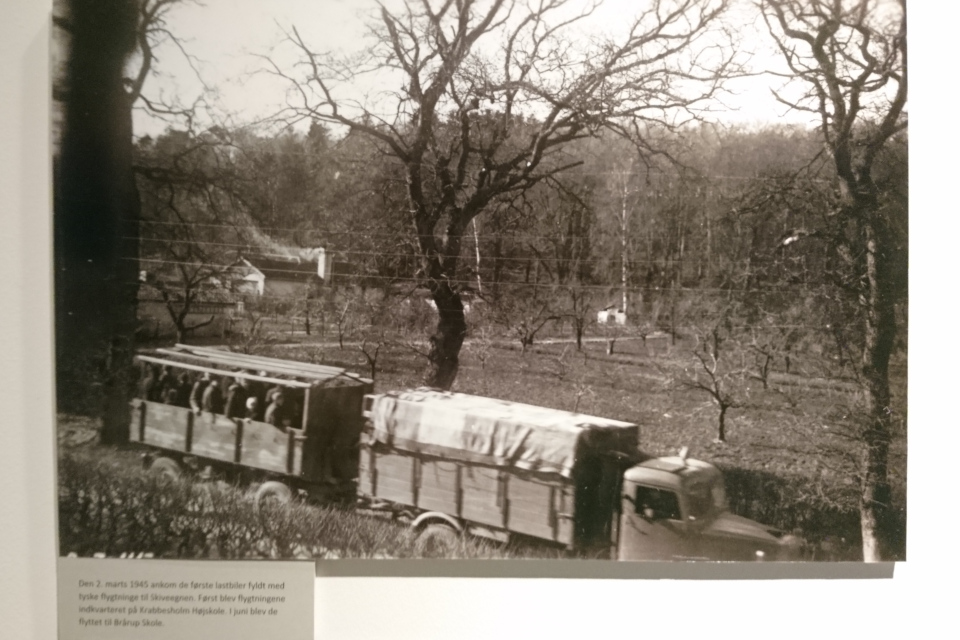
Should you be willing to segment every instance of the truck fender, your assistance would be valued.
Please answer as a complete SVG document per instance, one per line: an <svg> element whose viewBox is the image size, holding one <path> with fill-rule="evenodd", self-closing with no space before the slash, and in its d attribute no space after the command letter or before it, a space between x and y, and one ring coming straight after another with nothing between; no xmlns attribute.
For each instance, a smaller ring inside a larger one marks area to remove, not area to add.
<svg viewBox="0 0 960 640"><path fill-rule="evenodd" d="M463 527L458 520L444 513L431 511L421 514L413 520L410 526L415 531L420 529L429 524L440 522L447 524L453 528L458 534L463 533Z"/></svg>

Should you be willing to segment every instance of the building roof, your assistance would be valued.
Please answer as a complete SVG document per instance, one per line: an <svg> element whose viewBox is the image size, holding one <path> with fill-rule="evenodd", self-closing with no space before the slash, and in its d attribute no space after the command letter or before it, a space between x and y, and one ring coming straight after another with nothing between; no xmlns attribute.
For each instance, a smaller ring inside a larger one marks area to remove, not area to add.
<svg viewBox="0 0 960 640"><path fill-rule="evenodd" d="M241 257L241 264L245 263L263 274L266 279L299 282L308 282L315 278L320 279L318 272L318 266L316 262L293 258L288 259L253 255Z"/></svg>

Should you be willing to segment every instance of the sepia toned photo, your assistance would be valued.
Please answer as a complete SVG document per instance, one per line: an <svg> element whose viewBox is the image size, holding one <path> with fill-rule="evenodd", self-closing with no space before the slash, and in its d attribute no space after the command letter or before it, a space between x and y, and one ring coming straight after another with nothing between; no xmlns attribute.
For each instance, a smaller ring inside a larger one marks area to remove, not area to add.
<svg viewBox="0 0 960 640"><path fill-rule="evenodd" d="M57 0L52 18L52 131L59 553L70 557L245 560L440 559L799 562L906 561L908 176L906 4L899 0Z"/></svg>

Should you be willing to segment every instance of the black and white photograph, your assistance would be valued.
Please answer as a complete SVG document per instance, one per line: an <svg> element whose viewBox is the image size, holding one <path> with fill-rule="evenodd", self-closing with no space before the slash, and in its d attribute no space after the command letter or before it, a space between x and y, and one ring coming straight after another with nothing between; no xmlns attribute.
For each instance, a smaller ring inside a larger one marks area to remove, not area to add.
<svg viewBox="0 0 960 640"><path fill-rule="evenodd" d="M896 0L55 0L51 27L51 134L58 550L62 557L200 560L545 560L549 561L875 563L907 560L908 123L906 1Z"/></svg>

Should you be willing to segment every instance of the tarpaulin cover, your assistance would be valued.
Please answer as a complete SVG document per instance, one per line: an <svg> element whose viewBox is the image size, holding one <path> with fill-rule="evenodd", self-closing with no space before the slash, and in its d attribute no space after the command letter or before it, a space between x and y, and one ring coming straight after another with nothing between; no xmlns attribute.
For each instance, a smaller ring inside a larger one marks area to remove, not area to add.
<svg viewBox="0 0 960 640"><path fill-rule="evenodd" d="M373 442L403 450L543 473L555 473L570 478L586 432L604 431L615 437L602 440L636 447L638 428L634 424L502 400L427 389L419 389L375 395L369 408L373 429Z"/></svg>

